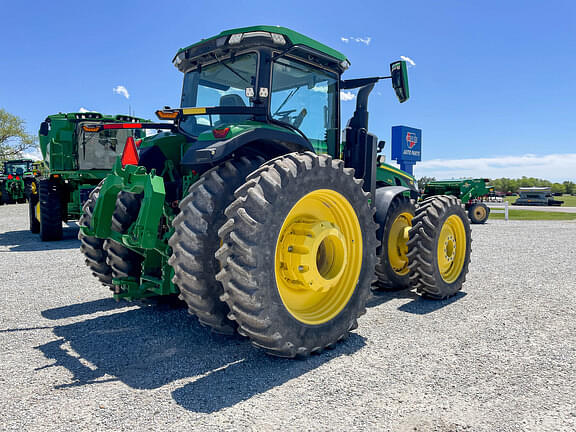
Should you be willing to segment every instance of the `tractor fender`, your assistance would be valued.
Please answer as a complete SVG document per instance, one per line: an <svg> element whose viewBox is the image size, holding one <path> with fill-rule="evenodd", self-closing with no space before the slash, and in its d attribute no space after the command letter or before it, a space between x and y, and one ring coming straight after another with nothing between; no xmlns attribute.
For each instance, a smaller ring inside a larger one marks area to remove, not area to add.
<svg viewBox="0 0 576 432"><path fill-rule="evenodd" d="M300 151L314 151L313 147L308 140L301 136L291 132L284 132L276 129L260 128L254 128L227 140L201 141L195 143L192 147L187 150L182 159L182 165L190 165L215 164L227 158L233 153L244 147L250 147L250 150L267 157L272 157L291 152Z"/></svg>
<svg viewBox="0 0 576 432"><path fill-rule="evenodd" d="M377 188L374 197L374 203L376 210L374 217L375 222L378 224L377 237L380 245L383 239L383 232L387 217L387 214L391 203L395 197L407 191L412 191L408 188L403 186L389 186L385 187Z"/></svg>

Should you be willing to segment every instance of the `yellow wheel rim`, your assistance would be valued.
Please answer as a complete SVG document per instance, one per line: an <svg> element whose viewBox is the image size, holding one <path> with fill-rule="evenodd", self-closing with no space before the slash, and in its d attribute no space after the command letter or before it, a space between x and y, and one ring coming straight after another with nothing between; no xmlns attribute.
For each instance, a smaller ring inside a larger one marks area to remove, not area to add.
<svg viewBox="0 0 576 432"><path fill-rule="evenodd" d="M40 203L38 202L35 206L35 212L36 218L40 223Z"/></svg>
<svg viewBox="0 0 576 432"><path fill-rule="evenodd" d="M485 218L486 216L486 209L482 206L476 206L474 210L474 214L476 219L479 220L481 220Z"/></svg>
<svg viewBox="0 0 576 432"><path fill-rule="evenodd" d="M447 283L452 283L456 281L460 275L464 265L466 253L466 232L462 221L457 215L452 215L447 218L442 227L439 238L437 252L439 269L442 279Z"/></svg>
<svg viewBox="0 0 576 432"><path fill-rule="evenodd" d="M395 273L401 276L407 275L409 271L408 264L408 259L407 255L408 249L407 242L409 238L408 233L412 225L413 214L406 212L402 212L394 221L390 229L388 237L388 257L391 267Z"/></svg>
<svg viewBox="0 0 576 432"><path fill-rule="evenodd" d="M357 284L362 264L362 231L354 209L346 198L337 192L327 189L320 189L307 194L296 203L288 214L281 228L275 250L275 277L279 293L285 307L297 320L310 325L316 325L328 322L344 309L351 297Z"/></svg>
<svg viewBox="0 0 576 432"><path fill-rule="evenodd" d="M30 186L31 193L35 195L36 193L37 195L37 190L36 183L34 182L32 182Z"/></svg>

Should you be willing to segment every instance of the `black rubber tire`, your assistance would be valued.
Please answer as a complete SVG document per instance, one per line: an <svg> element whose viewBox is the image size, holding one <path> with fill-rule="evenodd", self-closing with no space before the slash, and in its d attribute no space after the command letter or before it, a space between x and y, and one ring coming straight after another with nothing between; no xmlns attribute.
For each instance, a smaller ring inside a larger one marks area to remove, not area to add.
<svg viewBox="0 0 576 432"><path fill-rule="evenodd" d="M39 181L40 218L40 236L42 241L57 241L62 239L62 206L60 192L57 183L49 179Z"/></svg>
<svg viewBox="0 0 576 432"><path fill-rule="evenodd" d="M85 257L85 262L92 272L93 275L104 285L113 289L112 282L112 269L107 263L107 255L103 248L104 240L91 236L84 235L80 229L78 237L81 243L80 250ZM89 227L91 222L93 211L101 189L102 181L95 189L91 191L87 200L82 207L82 214L79 220L79 225Z"/></svg>
<svg viewBox="0 0 576 432"><path fill-rule="evenodd" d="M357 318L365 312L366 301L371 292L376 260L376 225L373 218L374 211L369 202L369 195L362 190L362 181L354 178L354 170L345 168L342 160L333 160L330 156L308 152L290 154L274 159L248 176L248 181L235 192L236 199L225 211L228 220L218 232L224 243L216 254L222 268L216 277L223 285L225 293L220 297L231 307L229 317L237 322L239 333L250 338L253 345L263 349L269 354L288 358L305 357L331 347L348 336L349 331L357 327ZM351 297L341 311L329 321L316 325L305 324L294 317L285 307L276 286L275 269L275 250L279 234L285 218L298 200L307 194L318 189L329 189L344 195L355 211L362 231L362 263L357 284Z"/></svg>
<svg viewBox="0 0 576 432"><path fill-rule="evenodd" d="M471 246L471 233L469 219L459 199L453 196L439 195L425 199L417 206L415 215L409 235L408 252L411 286L426 297L441 300L452 296L461 290L467 274L470 260ZM463 265L459 275L452 283L447 283L442 277L439 270L437 249L441 230L445 222L452 214L460 218L463 224L466 238L465 242L466 248Z"/></svg>
<svg viewBox="0 0 576 432"><path fill-rule="evenodd" d="M142 269L143 256L135 252L121 244L111 239L104 240L103 248L107 256L107 263L110 267L112 272L112 278L140 277ZM112 219L112 230L122 233L125 233L132 224L137 219L141 204L142 196L122 191L118 195L116 203L116 207Z"/></svg>
<svg viewBox="0 0 576 432"><path fill-rule="evenodd" d="M29 221L29 228L32 233L36 234L40 232L40 222L36 216L36 206L39 201L39 197L38 193L34 194L30 193L28 201Z"/></svg>
<svg viewBox="0 0 576 432"><path fill-rule="evenodd" d="M486 204L482 203L474 203L469 207L468 211L468 215L471 223L476 224L484 224L488 219L490 212L490 208Z"/></svg>
<svg viewBox="0 0 576 432"><path fill-rule="evenodd" d="M405 275L400 275L393 269L389 259L388 248L389 235L394 221L403 213L410 213L413 217L415 214L415 205L411 199L402 195L397 195L391 203L387 213L382 236L381 248L376 267L376 271L377 281L374 287L378 290L387 291L396 291L410 288L409 270Z"/></svg>
<svg viewBox="0 0 576 432"><path fill-rule="evenodd" d="M175 231L168 242L173 251L169 263L174 269L173 281L179 288L181 292L180 298L186 302L189 312L197 317L202 324L221 334L234 334L237 326L235 321L230 320L227 316L230 311L228 305L219 299L223 292L222 285L214 278L220 267L215 254L220 245L218 230L227 220L223 210L234 200L234 191L246 181L246 176L259 167L265 160L260 157L241 157L226 162L206 172L198 181L191 185L186 196L179 204L181 211L174 220L173 224Z"/></svg>

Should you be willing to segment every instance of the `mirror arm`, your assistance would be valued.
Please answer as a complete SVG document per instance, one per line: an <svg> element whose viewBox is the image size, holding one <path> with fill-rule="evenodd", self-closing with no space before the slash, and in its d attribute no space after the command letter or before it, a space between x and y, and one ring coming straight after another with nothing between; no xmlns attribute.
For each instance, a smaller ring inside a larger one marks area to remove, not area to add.
<svg viewBox="0 0 576 432"><path fill-rule="evenodd" d="M340 89L344 90L349 89L353 89L365 86L371 84L375 83L382 79L388 79L393 78L390 76L385 76L381 77L376 77L364 78L345 80L340 80Z"/></svg>

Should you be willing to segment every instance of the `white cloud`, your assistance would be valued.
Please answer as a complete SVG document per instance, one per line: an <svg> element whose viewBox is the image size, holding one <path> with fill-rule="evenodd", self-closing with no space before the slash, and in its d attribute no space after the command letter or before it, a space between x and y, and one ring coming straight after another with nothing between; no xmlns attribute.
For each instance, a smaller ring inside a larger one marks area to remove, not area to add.
<svg viewBox="0 0 576 432"><path fill-rule="evenodd" d="M364 37L341 37L341 41L345 43L349 43L351 41L359 43L363 43L368 46L371 42L372 38L368 36Z"/></svg>
<svg viewBox="0 0 576 432"><path fill-rule="evenodd" d="M416 66L416 64L410 57L404 56L400 56L400 58L408 63L412 66Z"/></svg>
<svg viewBox="0 0 576 432"><path fill-rule="evenodd" d="M130 95L126 87L122 86L123 85L119 85L112 89L114 94L118 94L123 96L127 99L131 98L130 97Z"/></svg>
<svg viewBox="0 0 576 432"><path fill-rule="evenodd" d="M576 152L566 154L557 154L541 155L527 154L519 156L506 156L490 158L452 159L442 159L426 160L418 163L413 167L417 177L428 176L443 179L469 177L476 177L499 178L503 177L514 178L519 178L523 176L540 178L555 181L576 180Z"/></svg>
<svg viewBox="0 0 576 432"><path fill-rule="evenodd" d="M341 91L340 94L340 100L343 101L350 101L354 99L356 95L349 91Z"/></svg>
<svg viewBox="0 0 576 432"><path fill-rule="evenodd" d="M94 112L96 111L90 110L84 107L80 107L78 111L80 113Z"/></svg>
<svg viewBox="0 0 576 432"><path fill-rule="evenodd" d="M41 160L42 160L42 156L40 152L41 151L35 151L31 152L28 152L22 153L22 158L26 159Z"/></svg>

